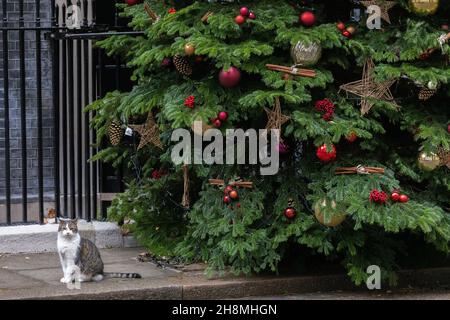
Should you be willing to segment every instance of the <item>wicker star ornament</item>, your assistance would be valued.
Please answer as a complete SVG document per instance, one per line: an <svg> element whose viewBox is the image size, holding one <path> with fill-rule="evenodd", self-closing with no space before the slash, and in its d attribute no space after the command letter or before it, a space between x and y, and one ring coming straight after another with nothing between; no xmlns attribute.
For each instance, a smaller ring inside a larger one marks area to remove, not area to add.
<svg viewBox="0 0 450 320"><path fill-rule="evenodd" d="M388 23L391 24L391 23L388 11L397 4L396 3L395 1L375 0L371 0L369 1L361 1L361 4L368 8L372 5L376 5L380 7L381 11L381 19L382 19Z"/></svg>
<svg viewBox="0 0 450 320"><path fill-rule="evenodd" d="M275 97L275 105L272 111L271 109L265 108L264 107L266 114L267 112L268 120L266 127L267 130L273 129L277 129L281 131L281 126L285 123L290 120L290 117L282 114L281 109L281 105L279 97Z"/></svg>
<svg viewBox="0 0 450 320"><path fill-rule="evenodd" d="M160 141L159 132L158 128L153 116L152 112L149 112L147 120L144 124L138 125L130 125L129 127L140 134L140 141L138 147L138 151L149 143L161 149L163 148L162 142Z"/></svg>
<svg viewBox="0 0 450 320"><path fill-rule="evenodd" d="M392 79L379 83L375 82L373 75L374 71L374 65L373 60L369 58L366 61L364 65L362 79L357 81L352 82L340 86L340 89L357 96L361 97L361 115L367 114L374 105L373 99L389 102L399 109L399 107L394 100L390 88L397 80L396 79Z"/></svg>

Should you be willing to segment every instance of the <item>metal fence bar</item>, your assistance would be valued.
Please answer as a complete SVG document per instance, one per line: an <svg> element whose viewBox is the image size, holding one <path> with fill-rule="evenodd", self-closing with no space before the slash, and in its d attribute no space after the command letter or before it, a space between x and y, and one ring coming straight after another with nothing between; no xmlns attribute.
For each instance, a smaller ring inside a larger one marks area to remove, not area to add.
<svg viewBox="0 0 450 320"><path fill-rule="evenodd" d="M73 41L69 40L68 42L67 51L68 81L68 110L69 134L68 138L69 150L69 154L70 154L68 163L69 169L70 200L70 216L73 220L76 216L76 204L75 193L76 195L75 186L75 146L74 137L69 135L74 134L75 119L74 104L74 62L73 64L74 50Z"/></svg>
<svg viewBox="0 0 450 320"><path fill-rule="evenodd" d="M8 32L5 28L2 32L3 52L3 70L4 80L3 86L4 90L3 94L4 112L4 124L5 152L4 156L5 162L5 185L6 207L6 223L11 225L11 186L10 163L10 135L9 116L10 112L9 97L9 59ZM2 0L2 15L3 26L6 26L7 22L7 0Z"/></svg>
<svg viewBox="0 0 450 320"><path fill-rule="evenodd" d="M90 191L91 187L90 174L91 169L91 165L89 161L90 157L90 130L89 125L90 121L89 113L85 111L84 116L84 124L85 122L84 134L85 146L84 150L85 158L84 156L85 172L85 209L86 215L85 217L87 221L91 221L91 193ZM89 54L89 40L85 39L83 42L83 63L84 77L83 75L84 83L84 105L86 106L90 103L89 86L90 73L89 66L90 59ZM83 5L84 3L85 12L83 24L86 28L88 25L88 1L84 0Z"/></svg>
<svg viewBox="0 0 450 320"><path fill-rule="evenodd" d="M68 125L67 114L68 110L67 108L68 104L67 97L67 75L68 71L67 58L67 40L63 39L61 42L62 52L61 56L62 60L61 81L62 90L61 99L61 105L57 107L61 110L62 115L61 119L62 127L61 133L62 145L62 159L61 166L62 164L63 205L63 213L64 217L68 217L68 165L67 167L68 140L67 129ZM62 27L65 28L65 20L63 20ZM65 13L65 7L62 8L63 16Z"/></svg>
<svg viewBox="0 0 450 320"><path fill-rule="evenodd" d="M82 142L83 133L82 128L83 109L82 100L82 56L81 58L82 51L81 47L82 43L82 40L77 40L76 42L77 48L76 52L77 56L77 105L75 109L77 122L77 130L76 134L77 138L77 195L78 217L82 219L83 205L83 186L82 182L83 178L82 171L83 173L83 164L82 151L83 153Z"/></svg>
<svg viewBox="0 0 450 320"><path fill-rule="evenodd" d="M20 99L21 121L21 148L22 172L21 176L22 188L22 222L28 222L28 209L27 202L28 198L27 185L27 140L26 107L26 81L25 58L25 30L19 30L19 46L20 90ZM19 0L19 26L24 28L24 0Z"/></svg>
<svg viewBox="0 0 450 320"><path fill-rule="evenodd" d="M42 111L43 104L42 103L42 72L41 49L41 31L37 29L35 33L36 41L36 83L37 111L38 140L38 190L39 212L39 222L41 225L44 221L44 203L43 160L43 152ZM40 27L40 0L35 0L36 27Z"/></svg>
<svg viewBox="0 0 450 320"><path fill-rule="evenodd" d="M50 41L52 56L52 82L53 120L54 131L53 136L53 154L54 176L54 180L55 206L56 216L61 217L60 192L60 142L60 113L59 111L60 107L59 102L60 86L59 82L60 46L61 41L53 39ZM51 7L52 27L56 26L58 22L57 17L58 12L55 8L55 0L51 0Z"/></svg>

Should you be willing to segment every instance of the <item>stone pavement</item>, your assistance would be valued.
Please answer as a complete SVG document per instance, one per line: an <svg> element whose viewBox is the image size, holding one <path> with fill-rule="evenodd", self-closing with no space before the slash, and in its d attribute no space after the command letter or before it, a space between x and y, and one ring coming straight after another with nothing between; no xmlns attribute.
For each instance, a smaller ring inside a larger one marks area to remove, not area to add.
<svg viewBox="0 0 450 320"><path fill-rule="evenodd" d="M0 299L188 299L235 299L254 296L267 296L275 298L279 296L286 298L295 296L307 299L328 298L334 298L328 293L323 293L337 290L350 291L349 295L375 297L374 293L369 293L365 290L356 290L345 275L324 275L291 277L279 276L226 277L208 279L203 275L203 271L198 267L194 266L183 272L169 269L162 269L149 262L138 262L137 255L144 250L140 248L115 248L100 250L105 264L105 272L137 272L142 275L143 279L107 279L98 283L81 283L81 289L69 289L58 281L63 276L56 253L19 254L0 254ZM450 285L450 269L434 269L403 273L403 283L407 286L411 283L434 285Z"/></svg>

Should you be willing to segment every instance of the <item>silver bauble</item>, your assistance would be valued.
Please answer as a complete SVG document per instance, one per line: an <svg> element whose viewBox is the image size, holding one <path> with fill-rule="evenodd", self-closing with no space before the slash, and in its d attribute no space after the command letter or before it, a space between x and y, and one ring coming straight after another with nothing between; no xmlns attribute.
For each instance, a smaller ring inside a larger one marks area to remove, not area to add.
<svg viewBox="0 0 450 320"><path fill-rule="evenodd" d="M297 44L292 46L291 51L291 56L293 60L295 65L308 66L314 65L320 60L322 53L322 48L320 43L315 42L308 44L306 44L300 40Z"/></svg>

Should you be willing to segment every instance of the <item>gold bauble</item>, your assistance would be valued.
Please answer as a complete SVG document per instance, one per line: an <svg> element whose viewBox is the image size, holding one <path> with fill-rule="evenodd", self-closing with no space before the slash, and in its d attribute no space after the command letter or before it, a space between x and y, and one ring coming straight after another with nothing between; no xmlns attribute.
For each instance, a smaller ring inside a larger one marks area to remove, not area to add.
<svg viewBox="0 0 450 320"><path fill-rule="evenodd" d="M441 161L438 155L434 153L430 153L422 152L419 155L418 160L418 164L421 169L425 171L432 171L439 167L441 162Z"/></svg>
<svg viewBox="0 0 450 320"><path fill-rule="evenodd" d="M322 53L322 48L320 43L315 42L308 44L303 43L305 42L299 41L296 45L292 46L291 51L291 56L293 60L295 65L310 66L316 64L320 60Z"/></svg>
<svg viewBox="0 0 450 320"><path fill-rule="evenodd" d="M193 44L187 43L189 44L185 44L184 49L185 53L187 56L191 56L195 54L195 50L196 50L195 46Z"/></svg>
<svg viewBox="0 0 450 320"><path fill-rule="evenodd" d="M409 0L409 5L412 11L417 14L420 15L430 15L436 13L437 10L439 6L439 0Z"/></svg>
<svg viewBox="0 0 450 320"><path fill-rule="evenodd" d="M346 217L346 213L337 213L330 217L328 216L325 220L325 216L322 212L322 208L323 210L328 204L326 199L324 199L317 202L314 207L315 215L316 219L323 225L324 225L328 227L334 227L339 225L344 221ZM331 207L332 209L336 209L336 203L333 199L331 202Z"/></svg>

